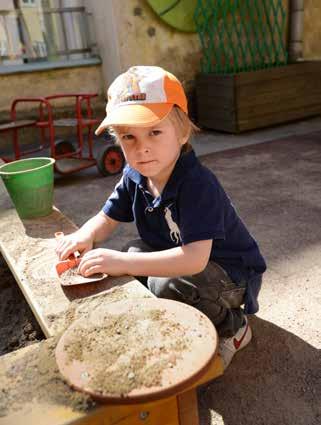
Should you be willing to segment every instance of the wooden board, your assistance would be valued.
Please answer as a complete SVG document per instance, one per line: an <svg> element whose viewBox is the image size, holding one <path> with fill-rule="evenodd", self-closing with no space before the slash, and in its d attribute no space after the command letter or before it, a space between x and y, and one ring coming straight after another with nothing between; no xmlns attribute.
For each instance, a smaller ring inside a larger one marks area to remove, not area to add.
<svg viewBox="0 0 321 425"><path fill-rule="evenodd" d="M76 226L56 208L49 216L34 219L20 220L4 186L0 178L0 250L13 274L28 303L47 338L64 330L73 318L87 312L87 306L91 308L100 301L92 298L96 295L102 296L101 302L110 302L131 297L154 297L142 284L131 277L127 276L119 278L107 278L101 281L75 287L62 287L57 278L54 266L57 260L54 235L55 231L62 231L66 234L76 230Z"/></svg>
<svg viewBox="0 0 321 425"><path fill-rule="evenodd" d="M199 423L198 405L197 394L196 389L192 389L177 396L178 405L179 421L179 425L194 425Z"/></svg>
<svg viewBox="0 0 321 425"><path fill-rule="evenodd" d="M175 396L152 402L132 405L106 405L94 406L85 411L81 410L82 403L80 398L75 404L75 392L65 384L62 378L57 372L56 364L50 353L58 338L54 337L37 344L32 345L0 357L0 392L1 396L0 413L0 425L32 425L36 424L57 425L96 425L104 423L104 425L138 425L145 422L151 425L197 425L198 418L195 388L200 385L223 374L222 364L218 355L211 363L210 369L191 387L186 389L186 391ZM40 381L33 380L34 364L38 361L38 373L41 377ZM16 379L10 379L13 373ZM33 385L29 384L32 379ZM26 363L27 367L23 367Z"/></svg>
<svg viewBox="0 0 321 425"><path fill-rule="evenodd" d="M235 90L234 79L227 75L203 74L199 74L196 79L196 98L197 120L197 124L203 127L211 129L221 129L225 131L234 132L236 127L236 117Z"/></svg>
<svg viewBox="0 0 321 425"><path fill-rule="evenodd" d="M207 128L235 133L288 122L321 114L321 61L317 62L302 62L274 68L228 75L200 74L196 80L197 120L199 125Z"/></svg>
<svg viewBox="0 0 321 425"><path fill-rule="evenodd" d="M155 402L137 405L105 406L93 406L84 411L85 402L81 398L75 403L75 392L65 384L62 377L55 371L56 365L47 348L52 344L52 338L39 344L35 344L4 356L0 357L0 390L1 396L0 415L0 425L27 425L44 424L48 425L97 424L103 423L107 425L139 423L141 417L148 417L152 424L177 423L177 405L175 397ZM40 371L45 363L47 372L38 382L36 377L31 385L32 372L25 369L19 373L21 379L9 379L13 372L33 358L39 358ZM164 422L159 418L164 417Z"/></svg>
<svg viewBox="0 0 321 425"><path fill-rule="evenodd" d="M124 300L110 304L103 304L84 318L74 321L61 337L55 351L58 366L61 373L72 386L87 393L100 400L112 403L124 403L145 402L175 395L196 382L209 367L217 349L218 340L216 331L212 323L203 313L188 305L172 300L147 298ZM103 380L102 376L107 376L109 381ZM128 378L128 374L134 375Z"/></svg>

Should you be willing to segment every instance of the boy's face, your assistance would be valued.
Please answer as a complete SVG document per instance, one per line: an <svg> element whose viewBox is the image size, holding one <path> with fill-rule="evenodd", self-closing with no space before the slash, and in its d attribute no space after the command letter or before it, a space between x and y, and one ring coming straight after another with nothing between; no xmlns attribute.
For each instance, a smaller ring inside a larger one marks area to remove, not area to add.
<svg viewBox="0 0 321 425"><path fill-rule="evenodd" d="M156 124L150 127L129 127L117 129L118 136L126 159L130 166L135 169L144 176L157 183L166 183L171 173L180 154L182 145L187 142L187 138L183 139L178 138L173 124L168 117Z"/></svg>

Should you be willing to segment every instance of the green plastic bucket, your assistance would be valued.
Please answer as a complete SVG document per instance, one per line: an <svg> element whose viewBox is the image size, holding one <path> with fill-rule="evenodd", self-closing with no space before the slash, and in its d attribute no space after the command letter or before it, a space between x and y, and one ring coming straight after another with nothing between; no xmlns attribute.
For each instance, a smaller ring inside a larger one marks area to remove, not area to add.
<svg viewBox="0 0 321 425"><path fill-rule="evenodd" d="M29 158L8 163L0 166L0 174L19 215L22 218L29 218L45 216L52 212L53 200L53 186L54 178L53 165L55 160L51 158L42 157L38 158Z"/></svg>

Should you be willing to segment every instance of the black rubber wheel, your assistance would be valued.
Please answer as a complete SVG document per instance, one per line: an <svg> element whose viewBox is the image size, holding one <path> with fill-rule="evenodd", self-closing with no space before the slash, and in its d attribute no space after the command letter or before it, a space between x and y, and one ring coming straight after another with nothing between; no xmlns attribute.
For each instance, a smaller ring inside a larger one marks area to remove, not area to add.
<svg viewBox="0 0 321 425"><path fill-rule="evenodd" d="M125 164L125 160L124 156L120 147L116 145L111 145L113 146L108 146L100 151L97 157L97 167L100 173L104 176L108 176L117 174L121 172Z"/></svg>
<svg viewBox="0 0 321 425"><path fill-rule="evenodd" d="M56 141L55 142L55 155L59 156L62 155L67 154L74 153L76 150L72 142L71 142L67 140L58 140Z"/></svg>

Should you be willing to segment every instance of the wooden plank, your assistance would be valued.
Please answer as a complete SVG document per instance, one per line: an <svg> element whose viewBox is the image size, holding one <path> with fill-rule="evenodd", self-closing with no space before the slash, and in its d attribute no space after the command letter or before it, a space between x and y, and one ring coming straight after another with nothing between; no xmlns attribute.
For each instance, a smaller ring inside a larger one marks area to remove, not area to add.
<svg viewBox="0 0 321 425"><path fill-rule="evenodd" d="M33 220L27 220L21 221L14 210L0 210L0 249L17 282L40 325L44 333L48 337L54 335L63 329L58 324L62 323L71 301L78 299L83 299L96 294L102 294L118 286L124 286L122 297L134 296L138 297L149 296L150 292L132 277L110 278L84 286L62 287L57 278L54 267L57 260L54 250L56 242L52 236L54 231L62 231L67 234L73 229L70 222L57 209L49 216ZM115 300L114 294L111 298Z"/></svg>
<svg viewBox="0 0 321 425"><path fill-rule="evenodd" d="M220 75L212 73L201 73L196 76L195 80L196 82L196 86L202 86L202 85L206 86L210 84L211 85L220 86L224 86L228 88L233 88L234 84L233 79L230 75Z"/></svg>
<svg viewBox="0 0 321 425"><path fill-rule="evenodd" d="M210 107L210 111L217 113L225 114L228 111L235 111L236 109L235 102L234 98L214 96L210 94L203 93L198 95L197 108L198 114L203 114L207 112Z"/></svg>
<svg viewBox="0 0 321 425"><path fill-rule="evenodd" d="M210 111L215 111L215 112L224 114L226 111L235 110L235 101L234 96L218 96L214 94L206 92L201 93L201 91L197 93L197 104L196 102L197 107L198 117L208 111L208 108L210 108Z"/></svg>
<svg viewBox="0 0 321 425"><path fill-rule="evenodd" d="M231 109L232 110L213 110L210 106L205 104L206 105L202 105L202 109L199 111L198 109L198 115L197 124L201 126L201 127L205 127L210 129L214 129L234 132L236 129L236 111Z"/></svg>
<svg viewBox="0 0 321 425"><path fill-rule="evenodd" d="M196 425L197 412L195 408L196 396L195 388L223 374L223 367L219 356L215 357L209 369L195 384L176 396L152 402L132 405L125 405L91 406L86 412L80 407L86 404L80 393L75 392L66 384L58 373L55 360L51 353L55 346L58 338L54 337L39 343L32 345L0 357L0 393L2 398L0 406L0 425L30 425L47 423L45 425L77 425L96 424L114 425L118 424L127 425L138 424L145 420L147 424L158 425L175 424L186 425L190 423ZM189 416L195 422L188 422ZM80 396L76 401L75 395Z"/></svg>
<svg viewBox="0 0 321 425"><path fill-rule="evenodd" d="M217 378L222 375L223 375L224 371L224 368L222 360L219 354L216 354L209 368L205 374L201 377L195 385L194 387L197 387L204 384L205 383Z"/></svg>
<svg viewBox="0 0 321 425"><path fill-rule="evenodd" d="M287 103L286 103L280 99L279 102L277 95L275 101L270 96L266 98L266 102L261 104L255 103L248 105L243 105L239 108L238 113L238 117L240 122L245 117L251 117L254 121L256 117L261 117L265 115L275 114L277 116L283 112L291 117L293 111L301 111L301 117L307 116L315 111L321 113L321 92L315 96L311 95L304 96L299 96L295 98L289 96Z"/></svg>
<svg viewBox="0 0 321 425"><path fill-rule="evenodd" d="M12 204L1 180L0 185L0 250L41 327L46 337L52 336L63 330L68 323L66 314L71 315L70 309L77 309L80 299L84 300L80 309L83 313L86 309L86 303L93 306L93 300L86 301L88 297L100 294L111 301L122 298L135 297L154 296L141 283L128 276L117 278L107 278L101 281L86 285L70 287L62 287L57 278L54 266L57 261L57 257L54 250L56 241L53 236L56 231L62 231L66 234L73 232L77 227L55 207L52 213L48 216L35 219L21 220ZM115 291L116 287L121 288L116 295ZM73 299L75 305L69 306Z"/></svg>
<svg viewBox="0 0 321 425"><path fill-rule="evenodd" d="M203 103L201 111L202 115L201 117L202 119L207 117L225 120L230 120L231 116L235 115L236 111L233 107L227 107L220 106L222 105L218 103L208 102L209 101Z"/></svg>
<svg viewBox="0 0 321 425"><path fill-rule="evenodd" d="M203 117L202 120L198 120L197 123L198 126L204 129L212 129L233 133L238 132L238 126L236 122L231 119L232 120L225 120L209 117L207 118Z"/></svg>
<svg viewBox="0 0 321 425"><path fill-rule="evenodd" d="M272 125L279 124L301 119L305 117L310 117L320 115L320 104L315 106L311 106L307 109L303 111L302 108L277 112L277 113L272 112L272 113L259 116L244 115L242 119L241 117L238 122L239 130L244 131L256 128L266 127Z"/></svg>
<svg viewBox="0 0 321 425"><path fill-rule="evenodd" d="M301 75L316 74L321 72L321 62L312 61L310 62L302 62L271 68L260 70L241 73L235 75L235 81L237 89L241 85L251 84L256 83L264 83L267 81L276 80L280 80L286 78L292 78Z"/></svg>
<svg viewBox="0 0 321 425"><path fill-rule="evenodd" d="M145 422L149 425L180 425L178 420L179 416L177 398L175 397L171 397L153 403L137 405L117 406L111 406L105 409L105 412L101 412L100 416L100 420L104 419L108 425L140 425ZM97 421L97 425L102 423ZM198 421L193 424L198 425ZM92 425L89 421L88 425Z"/></svg>
<svg viewBox="0 0 321 425"><path fill-rule="evenodd" d="M305 62L274 68L237 74L223 77L216 75L214 79L210 74L204 74L202 78L202 87L200 91L196 90L197 96L197 123L203 127L235 133L262 127L279 124L321 114L321 62ZM223 78L223 86L220 86L219 96L215 97L215 93L219 85L218 78ZM228 76L230 80L230 86L225 86ZM231 90L233 80L234 91ZM226 89L225 98L223 94Z"/></svg>
<svg viewBox="0 0 321 425"><path fill-rule="evenodd" d="M188 391L178 395L177 398L179 418L179 425L194 425L199 423L198 405L197 394L196 389L192 389Z"/></svg>
<svg viewBox="0 0 321 425"><path fill-rule="evenodd" d="M321 91L321 80L319 75L314 75L312 76L293 80L287 80L279 84L275 84L271 81L267 81L264 85L255 85L257 84L242 86L239 87L237 93L237 106L240 108L253 104L262 106L267 102L274 101L276 103L285 103L283 99L288 99L292 101L300 101L309 104L310 96L314 97L316 99L320 99Z"/></svg>
<svg viewBox="0 0 321 425"><path fill-rule="evenodd" d="M230 87L223 86L216 84L212 82L207 82L207 84L202 85L198 85L196 86L196 90L197 96L198 96L203 100L208 99L206 98L217 99L229 99L230 101L234 99L234 90L232 86Z"/></svg>
<svg viewBox="0 0 321 425"><path fill-rule="evenodd" d="M272 81L277 84L278 80L283 81L289 79L305 77L311 74L320 75L321 69L321 61L312 61L310 62L302 62L276 67L259 70L227 75L211 74L212 73L204 74L198 74L195 80L196 86L205 87L216 87L220 86L232 88L236 86L237 89L242 86L255 84L260 87L262 83L266 83L266 81Z"/></svg>
<svg viewBox="0 0 321 425"><path fill-rule="evenodd" d="M152 425L169 424L178 424L178 417L176 396L149 403L129 405L102 405L89 407L85 412L83 407L86 399L65 384L61 376L55 371L56 367L55 360L50 354L49 348L56 339L49 339L39 344L35 344L4 356L0 357L0 392L1 396L0 413L0 425L32 425L36 424L57 425L102 424L108 425L121 424L139 424L143 420L148 419L148 423ZM25 363L29 363L32 368L39 358L39 371L42 375L38 382L36 376L33 382L30 382L33 371L19 370ZM77 393L79 397L76 403L75 398ZM17 379L17 372L22 380ZM46 373L42 374L43 370L45 367Z"/></svg>
<svg viewBox="0 0 321 425"><path fill-rule="evenodd" d="M180 425L179 420L177 398L172 396L171 398L160 400L156 402L150 403L131 405L110 405L96 409L97 410L89 414L85 414L81 417L72 422L58 422L54 425L141 425L145 423L149 425ZM198 425L198 423L194 421L193 425ZM30 425L25 423L20 425ZM42 423L40 422L34 422L33 424L38 423Z"/></svg>
<svg viewBox="0 0 321 425"><path fill-rule="evenodd" d="M293 95L289 96L282 96L282 93L271 93L265 97L254 99L252 98L253 102L252 103L247 100L246 103L240 102L238 110L238 116L239 118L246 114L250 114L253 116L258 115L262 115L272 113L278 113L278 111L284 111L294 109L301 109L302 113L307 112L310 107L314 108L315 106L319 106L319 110L321 110L321 90L319 93L307 92L306 91L305 95L299 93L294 98ZM284 102L284 99L287 99L287 103Z"/></svg>
<svg viewBox="0 0 321 425"><path fill-rule="evenodd" d="M220 113L222 115L226 114L228 111L236 111L234 97L233 99L226 97L227 98L222 97L218 97L210 95L206 96L205 92L204 94L199 95L197 104L198 118L200 118L201 113L201 117L205 114L212 111L216 114Z"/></svg>
<svg viewBox="0 0 321 425"><path fill-rule="evenodd" d="M236 114L234 77L229 75L201 74L196 78L196 94L197 116L197 124L202 127L212 129L234 132L236 131Z"/></svg>

